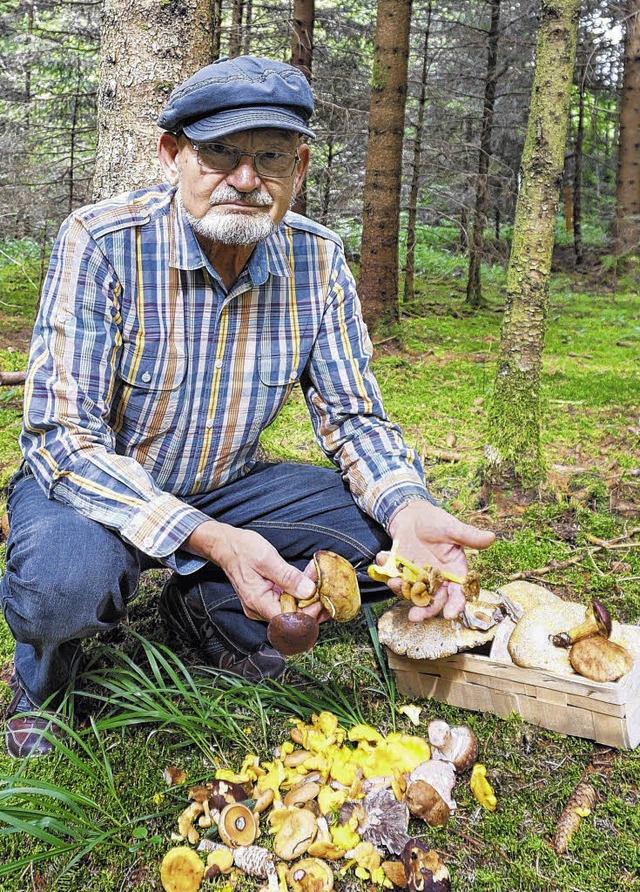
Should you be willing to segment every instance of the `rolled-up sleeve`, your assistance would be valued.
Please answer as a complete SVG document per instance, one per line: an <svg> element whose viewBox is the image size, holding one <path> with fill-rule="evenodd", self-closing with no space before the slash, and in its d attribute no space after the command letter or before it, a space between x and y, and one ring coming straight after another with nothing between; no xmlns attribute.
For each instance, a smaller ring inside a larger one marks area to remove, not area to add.
<svg viewBox="0 0 640 892"><path fill-rule="evenodd" d="M370 367L372 347L363 319L354 281L342 251L338 249L334 254L329 293L322 324L310 361L301 382L318 441L325 452L339 467L358 506L385 527L399 508L412 501L423 500L434 502L425 484L421 463L415 451L406 444L399 426L389 420L384 409L379 387Z"/></svg>
<svg viewBox="0 0 640 892"><path fill-rule="evenodd" d="M20 444L25 458L47 496L65 502L85 516L117 531L124 539L147 554L175 567L176 551L195 528L208 517L175 496L160 490L146 470L134 459L118 453L110 421L111 405L117 383L116 371L122 344L119 309L120 283L112 267L80 219L72 216L63 226L53 250L36 323L25 389L24 421ZM199 559L185 557L190 570L204 562Z"/></svg>

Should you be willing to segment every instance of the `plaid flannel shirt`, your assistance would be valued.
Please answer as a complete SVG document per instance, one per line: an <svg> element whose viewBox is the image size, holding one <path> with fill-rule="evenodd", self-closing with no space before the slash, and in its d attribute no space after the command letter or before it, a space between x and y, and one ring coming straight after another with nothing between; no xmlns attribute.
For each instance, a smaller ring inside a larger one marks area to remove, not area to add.
<svg viewBox="0 0 640 892"><path fill-rule="evenodd" d="M254 464L260 434L275 418L297 381L301 384L319 445L341 471L357 504L384 526L400 506L415 499L429 499L418 458L385 414L376 381L369 368L371 349L353 282L338 236L303 217L288 213L275 234L260 244L228 293L204 255L170 186L158 185L78 210L63 224L51 258L33 338L26 387L21 450L44 492L111 529L147 554L187 573L203 562L183 552L176 560L181 544L206 516L184 500L238 478Z"/></svg>

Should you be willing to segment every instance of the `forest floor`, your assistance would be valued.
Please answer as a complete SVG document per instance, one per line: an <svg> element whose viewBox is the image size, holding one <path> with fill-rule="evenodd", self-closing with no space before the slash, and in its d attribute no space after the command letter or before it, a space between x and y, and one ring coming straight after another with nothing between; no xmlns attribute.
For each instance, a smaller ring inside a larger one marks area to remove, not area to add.
<svg viewBox="0 0 640 892"><path fill-rule="evenodd" d="M154 605L164 571L147 574L140 598L133 604L128 624L88 645L89 666L76 679L77 730L52 758L19 765L0 755L0 892L118 892L159 890L159 866L186 801L184 787L168 790L161 775L167 764L185 768L190 783L208 778L218 764L238 769L248 749L267 760L287 736L290 718L326 708L337 712L346 728L360 718L382 731L424 734L430 718L473 727L499 804L493 813L480 807L462 778L453 792L459 807L444 829L411 826L448 864L454 890L485 892L592 892L640 889L640 751L618 750L530 725L516 715L503 719L423 699L420 727L396 711L407 700L398 694L364 615L344 626L326 623L313 653L292 659L283 687L248 690L204 676L183 652L184 673L146 642L167 641ZM640 623L640 299L637 288L621 278L613 289L596 266L578 273L565 266L553 276L543 372L545 482L533 498L485 492L477 481L500 332L503 275L493 269L485 270L487 308L470 315L463 304L463 274L454 265L420 280L420 292L391 338L377 345L375 367L388 411L421 454L430 488L446 507L466 521L496 530L496 545L470 560L489 590L519 575L585 606L596 595L621 622ZM0 264L0 371L24 369L35 300L38 257L17 256ZM276 459L324 462L312 436L301 393L295 396L262 440L266 454ZM599 798L563 856L555 855L552 844L562 806L587 772ZM0 490L4 489L18 461L16 440L21 420L21 387L0 389ZM0 619L0 679L7 681L12 653L12 637ZM335 883L344 892L372 888L349 869ZM87 698L110 689L112 703L87 710ZM0 723L9 698L8 688L0 683ZM221 878L202 888L224 889L227 881ZM243 880L239 888L255 888L254 880Z"/></svg>

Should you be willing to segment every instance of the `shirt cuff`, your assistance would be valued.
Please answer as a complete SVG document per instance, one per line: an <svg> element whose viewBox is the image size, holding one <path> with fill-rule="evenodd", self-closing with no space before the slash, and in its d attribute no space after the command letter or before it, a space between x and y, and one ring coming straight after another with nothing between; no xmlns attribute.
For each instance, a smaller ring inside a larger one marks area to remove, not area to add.
<svg viewBox="0 0 640 892"><path fill-rule="evenodd" d="M182 573L190 573L207 563L205 559L182 552L180 556L175 556L185 541L200 524L210 519L206 514L188 505L175 496L167 493L161 493L143 504L133 512L130 518L120 531L121 536L139 550ZM193 569L179 569L179 565L184 568L193 565Z"/></svg>
<svg viewBox="0 0 640 892"><path fill-rule="evenodd" d="M431 494L425 486L405 484L396 486L382 497L377 507L378 522L388 531L392 520L399 511L411 502L418 501L426 501L438 507L439 503Z"/></svg>

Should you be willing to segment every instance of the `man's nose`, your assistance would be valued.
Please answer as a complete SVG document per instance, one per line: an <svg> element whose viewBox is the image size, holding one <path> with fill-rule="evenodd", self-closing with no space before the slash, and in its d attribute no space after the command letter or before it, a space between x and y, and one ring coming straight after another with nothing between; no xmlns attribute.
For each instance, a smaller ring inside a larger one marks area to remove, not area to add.
<svg viewBox="0 0 640 892"><path fill-rule="evenodd" d="M226 180L239 191L248 192L252 191L260 186L262 181L254 166L254 159L249 155L243 155L240 159L238 165L231 171L227 175Z"/></svg>

